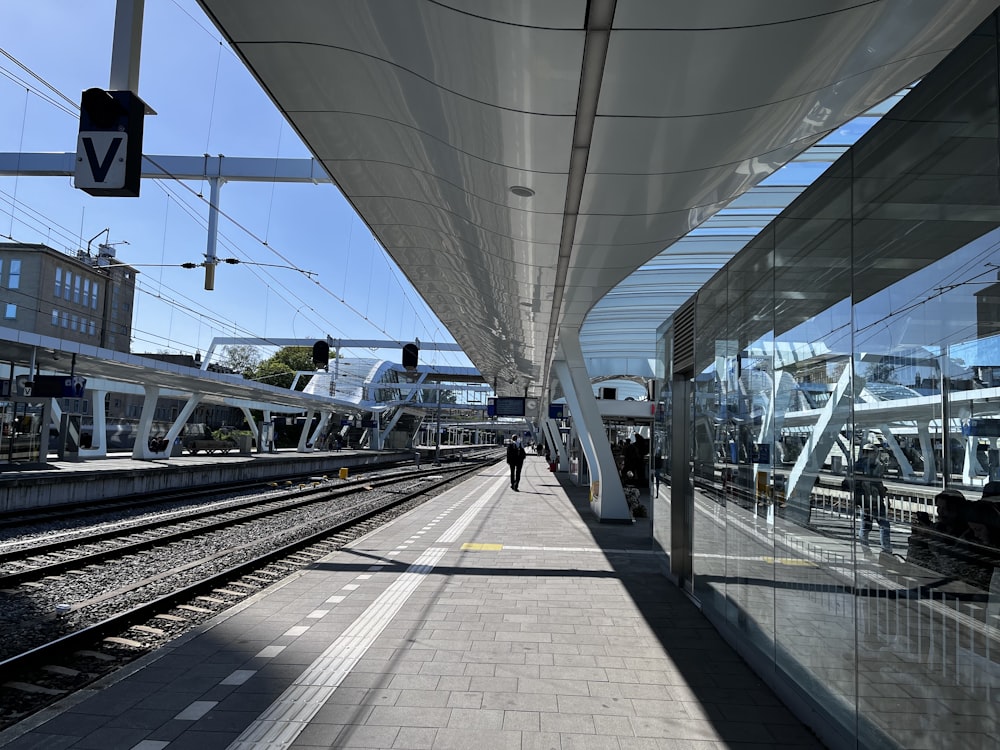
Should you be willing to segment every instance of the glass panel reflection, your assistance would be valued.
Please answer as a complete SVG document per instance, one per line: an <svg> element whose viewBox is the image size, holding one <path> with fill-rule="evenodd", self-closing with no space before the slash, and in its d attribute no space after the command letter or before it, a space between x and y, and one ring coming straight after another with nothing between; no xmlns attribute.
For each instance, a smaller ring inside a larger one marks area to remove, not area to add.
<svg viewBox="0 0 1000 750"><path fill-rule="evenodd" d="M1000 304L1000 142L995 19L957 51L698 293L692 398L693 588L706 613L749 656L773 666L779 679L824 715L844 743L879 748L995 747L1000 731Z"/></svg>
<svg viewBox="0 0 1000 750"><path fill-rule="evenodd" d="M697 342L693 391L693 477L694 497L692 559L694 593L704 608L711 609L724 616L725 610L726 556L726 515L720 468L722 459L721 448L726 421L723 415L725 409L719 374L726 360L728 336L727 299L727 275L723 273L713 278L699 293L696 315Z"/></svg>

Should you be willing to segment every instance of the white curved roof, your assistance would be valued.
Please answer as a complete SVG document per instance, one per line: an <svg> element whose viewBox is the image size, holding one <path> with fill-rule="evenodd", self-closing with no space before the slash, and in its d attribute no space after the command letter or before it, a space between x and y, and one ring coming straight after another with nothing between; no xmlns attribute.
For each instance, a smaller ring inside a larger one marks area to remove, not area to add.
<svg viewBox="0 0 1000 750"><path fill-rule="evenodd" d="M561 329L582 327L587 315L616 285L776 169L841 125L929 71L997 6L995 0L691 0L306 0L281 4L266 0L199 0L354 207L486 378L503 394L546 385ZM610 327L587 342L587 355L613 369L650 356L630 351L627 324L633 300L646 291L670 298L664 308L683 300L721 255L694 241L660 263L655 292L634 287L606 299L598 310ZM534 193L528 198L510 191L523 185Z"/></svg>

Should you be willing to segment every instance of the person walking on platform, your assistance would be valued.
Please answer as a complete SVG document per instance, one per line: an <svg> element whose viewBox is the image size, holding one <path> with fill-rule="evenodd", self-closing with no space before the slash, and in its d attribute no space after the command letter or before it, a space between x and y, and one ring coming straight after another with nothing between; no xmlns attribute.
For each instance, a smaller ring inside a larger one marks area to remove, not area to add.
<svg viewBox="0 0 1000 750"><path fill-rule="evenodd" d="M517 492L523 464L526 457L526 452L521 444L517 435L511 438L507 448L507 462L510 466L511 476L511 488Z"/></svg>

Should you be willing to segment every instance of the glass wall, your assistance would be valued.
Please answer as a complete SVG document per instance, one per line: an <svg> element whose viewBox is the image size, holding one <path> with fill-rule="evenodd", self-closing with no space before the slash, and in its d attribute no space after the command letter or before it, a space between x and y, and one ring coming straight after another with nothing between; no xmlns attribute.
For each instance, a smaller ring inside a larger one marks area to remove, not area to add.
<svg viewBox="0 0 1000 750"><path fill-rule="evenodd" d="M671 483L693 485L690 530L655 526L660 546L691 549L690 589L714 624L785 694L819 713L822 736L831 745L888 748L994 748L1000 732L1000 281L1000 142L996 18L958 49L697 294L694 365L689 373L692 415L690 477L670 477ZM670 429L664 424L656 445L662 464Z"/></svg>

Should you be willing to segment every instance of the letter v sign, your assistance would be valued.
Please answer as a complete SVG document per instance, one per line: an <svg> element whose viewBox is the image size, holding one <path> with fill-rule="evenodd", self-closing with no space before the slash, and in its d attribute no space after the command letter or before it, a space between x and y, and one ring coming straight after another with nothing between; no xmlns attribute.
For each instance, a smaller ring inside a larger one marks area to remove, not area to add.
<svg viewBox="0 0 1000 750"><path fill-rule="evenodd" d="M110 189L119 189L125 186L126 169L125 156L127 149L127 134L123 132L111 132L91 131L79 133L74 184L77 189L99 188Z"/></svg>

